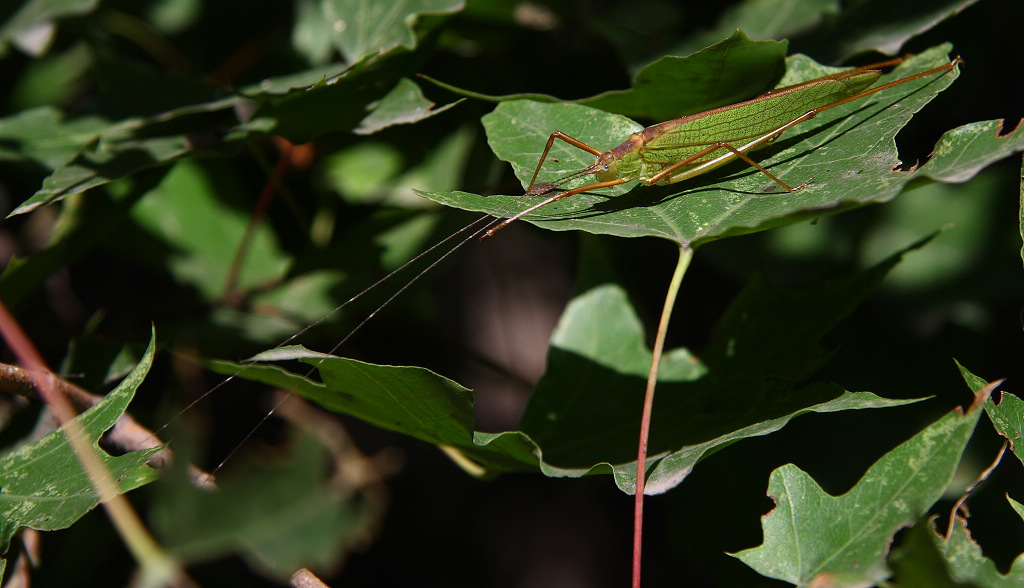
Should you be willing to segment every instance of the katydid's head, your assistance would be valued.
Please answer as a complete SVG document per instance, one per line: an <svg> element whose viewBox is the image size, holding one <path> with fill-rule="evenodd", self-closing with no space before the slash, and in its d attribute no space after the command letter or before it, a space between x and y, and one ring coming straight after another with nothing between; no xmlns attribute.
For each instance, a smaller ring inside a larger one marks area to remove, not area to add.
<svg viewBox="0 0 1024 588"><path fill-rule="evenodd" d="M614 152L608 151L601 154L593 164L587 168L596 176L599 181L604 182L615 180L619 177L618 170L618 160L615 156Z"/></svg>

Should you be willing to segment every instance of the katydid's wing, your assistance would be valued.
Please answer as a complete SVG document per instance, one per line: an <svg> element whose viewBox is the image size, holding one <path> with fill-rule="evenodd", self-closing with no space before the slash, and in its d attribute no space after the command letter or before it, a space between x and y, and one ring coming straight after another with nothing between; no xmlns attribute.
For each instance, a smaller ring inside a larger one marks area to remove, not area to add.
<svg viewBox="0 0 1024 588"><path fill-rule="evenodd" d="M817 108L851 96L870 87L881 76L879 71L862 71L843 77L818 80L796 85L741 103L675 119L647 128L651 135L644 147L656 152L658 156L677 161L688 156L693 145L702 147L718 142L726 142L738 147L746 142L769 134L797 118Z"/></svg>
<svg viewBox="0 0 1024 588"><path fill-rule="evenodd" d="M745 102L680 118L647 128L643 133L646 141L641 156L646 166L640 178L643 182L673 183L688 180L737 159L734 150L745 152L767 146L783 131L804 119L809 120L814 110L853 96L873 85L880 75L880 71L861 71L833 78L818 79L788 87ZM730 148L715 145L726 143ZM666 178L657 178L663 172Z"/></svg>

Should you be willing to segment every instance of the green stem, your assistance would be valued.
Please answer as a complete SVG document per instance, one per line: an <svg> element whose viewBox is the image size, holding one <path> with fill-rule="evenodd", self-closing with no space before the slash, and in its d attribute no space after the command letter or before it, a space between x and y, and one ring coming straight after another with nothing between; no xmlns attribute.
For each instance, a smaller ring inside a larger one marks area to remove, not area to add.
<svg viewBox="0 0 1024 588"><path fill-rule="evenodd" d="M635 491L633 562L633 588L640 588L644 491L646 472L646 461L654 396L659 368L672 311L684 276L692 259L693 251L688 245L680 245L679 258L667 292L652 352L652 360L647 383L640 430Z"/></svg>

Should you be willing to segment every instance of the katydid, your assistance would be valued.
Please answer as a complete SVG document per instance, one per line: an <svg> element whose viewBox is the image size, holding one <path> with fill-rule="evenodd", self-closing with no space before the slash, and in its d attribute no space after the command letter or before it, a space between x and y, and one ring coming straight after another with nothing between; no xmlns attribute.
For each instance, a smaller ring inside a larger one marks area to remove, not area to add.
<svg viewBox="0 0 1024 588"><path fill-rule="evenodd" d="M880 68L901 64L904 59L898 58L848 70L770 91L754 99L679 118L651 126L632 134L622 143L609 151L601 151L560 131L553 132L549 138L526 191L527 195L542 196L573 180L590 175L596 176L597 182L562 191L518 212L484 232L490 237L498 230L530 213L566 197L635 180L647 186L671 184L695 177L738 158L764 174L788 192L795 192L807 186L811 178L793 188L750 158L746 152L769 144L784 132L824 111L915 79L953 70L962 60L958 56L946 64L871 88L881 75ZM597 156L593 164L554 183L537 183L537 178L556 139Z"/></svg>

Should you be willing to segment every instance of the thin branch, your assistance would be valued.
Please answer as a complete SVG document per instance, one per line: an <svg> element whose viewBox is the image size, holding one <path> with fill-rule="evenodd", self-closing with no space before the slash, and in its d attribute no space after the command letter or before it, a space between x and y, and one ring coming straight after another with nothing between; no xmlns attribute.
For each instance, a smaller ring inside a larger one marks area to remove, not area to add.
<svg viewBox="0 0 1024 588"><path fill-rule="evenodd" d="M960 496L951 509L950 516L945 539L948 542L951 538L955 523L961 511L965 508L965 504L971 494L981 483L987 479L1000 463L1010 442L1007 439L1003 444L992 463L986 469L981 472L977 478L964 492L962 496ZM963 511L963 518L967 518L966 510Z"/></svg>
<svg viewBox="0 0 1024 588"><path fill-rule="evenodd" d="M59 390L58 379L48 368L31 341L5 306L0 302L0 332L11 350L26 369L27 374L32 378L34 388L60 421L66 438L88 478L100 503L128 549L139 564L140 572L145 579L162 585L190 587L195 585L174 558L165 551L150 533L125 497L119 492L117 483L88 440L71 403Z"/></svg>
<svg viewBox="0 0 1024 588"><path fill-rule="evenodd" d="M105 439L120 450L128 452L149 449L164 444L161 439L126 412L122 414L115 424L105 435ZM14 365L0 363L0 392L19 396L35 402L44 402L34 379L28 370ZM102 400L103 396L95 394L62 379L54 377L52 381L55 390L70 402L76 412L82 412L94 406ZM194 485L201 488L210 488L213 484L213 477L191 464L188 467L189 475ZM151 457L147 463L152 467L161 468L169 466L173 461L173 453L169 447Z"/></svg>

